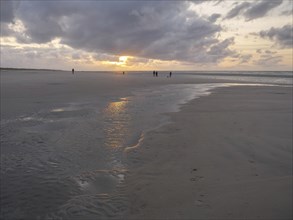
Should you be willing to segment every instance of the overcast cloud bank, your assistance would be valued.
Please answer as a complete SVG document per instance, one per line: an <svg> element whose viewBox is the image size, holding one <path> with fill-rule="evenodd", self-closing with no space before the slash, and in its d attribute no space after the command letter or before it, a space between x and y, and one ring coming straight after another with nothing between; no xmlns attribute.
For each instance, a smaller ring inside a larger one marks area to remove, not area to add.
<svg viewBox="0 0 293 220"><path fill-rule="evenodd" d="M132 56L132 60L126 64L133 65L135 61L148 63L154 60L201 64L217 64L228 58L233 62L248 63L254 55L235 50L235 42L237 42L237 35L223 35L228 29L221 22L235 19L242 22L248 22L268 16L275 9L282 5L279 15L285 16L285 4L293 6L288 1L276 0L245 1L230 3L230 11L227 7L226 13L214 11L204 16L190 7L205 5L206 1L120 1L69 1L12 1L6 0L1 2L1 37L14 37L18 43L25 45L37 44L45 45L57 39L60 45L65 45L63 49L50 48L52 49L36 48L27 46L23 54L32 58L59 57L65 55L75 61L84 59L86 62L101 61L117 62L120 56ZM255 35L261 38L270 39L283 48L292 48L292 25L288 24L282 27L273 27L267 30L260 30ZM20 53L20 48L2 47L1 52L9 55L9 51ZM221 1L207 2L212 6L226 5L227 1Z"/></svg>

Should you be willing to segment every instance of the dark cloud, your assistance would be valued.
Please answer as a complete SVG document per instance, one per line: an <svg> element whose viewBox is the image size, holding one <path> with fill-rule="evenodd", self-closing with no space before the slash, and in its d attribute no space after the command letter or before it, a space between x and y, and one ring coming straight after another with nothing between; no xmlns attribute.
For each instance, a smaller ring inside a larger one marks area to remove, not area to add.
<svg viewBox="0 0 293 220"><path fill-rule="evenodd" d="M244 16L247 20L251 20L265 16L270 10L280 5L283 1L281 0L275 0L267 1L269 0L265 0L255 3L249 8L245 11Z"/></svg>
<svg viewBox="0 0 293 220"><path fill-rule="evenodd" d="M185 60L195 62L216 62L234 53L228 48L234 41L228 40L220 41L217 37L222 28L221 26L214 23L220 16L219 14L213 14L209 19L201 18L193 11L189 10L190 2L174 1L167 2L162 1L71 1L23 1L20 4L15 16L22 21L26 30L22 33L14 33L17 40L23 43L46 43L56 38L60 38L62 44L70 45L70 47L100 54L117 55L127 55L153 59L170 60Z"/></svg>
<svg viewBox="0 0 293 220"><path fill-rule="evenodd" d="M221 14L215 13L211 15L208 19L210 22L214 22L218 20L217 19L221 17Z"/></svg>
<svg viewBox="0 0 293 220"><path fill-rule="evenodd" d="M14 17L14 11L15 3L13 1L9 1L7 0L3 1L1 0L0 3L0 19L1 23L8 23L13 21Z"/></svg>
<svg viewBox="0 0 293 220"><path fill-rule="evenodd" d="M240 4L238 4L232 9L228 12L225 18L228 19L229 19L233 18L237 16L251 5L251 3L247 2L243 2Z"/></svg>
<svg viewBox="0 0 293 220"><path fill-rule="evenodd" d="M9 0L2 1L2 0L0 2L0 30L1 36L9 36L13 31L9 29L9 23L13 23L15 18L14 14L15 8L18 5L14 2Z"/></svg>
<svg viewBox="0 0 293 220"><path fill-rule="evenodd" d="M69 18L73 13L78 11L79 2L73 2L69 4L65 1L55 2L57 1L25 1L20 3L17 13L18 18L24 23L26 30L25 34L25 38L22 36L18 36L18 40L23 43L31 43L29 42L38 43L44 43L48 42L57 37L61 37L64 33L62 25L65 19Z"/></svg>
<svg viewBox="0 0 293 220"><path fill-rule="evenodd" d="M229 11L225 17L226 19L230 19L240 15L243 16L248 21L252 20L266 16L269 11L278 6L284 1L282 0L261 0L263 1L249 2L242 2L241 4L237 4Z"/></svg>
<svg viewBox="0 0 293 220"><path fill-rule="evenodd" d="M286 48L292 48L293 41L292 43L293 36L292 31L293 33L292 25L286 25L281 28L276 28L272 27L271 29L259 32L259 36L263 38L267 38L274 41L279 45Z"/></svg>
<svg viewBox="0 0 293 220"><path fill-rule="evenodd" d="M234 55L236 53L228 48L232 44L234 44L234 38L229 38L211 47L209 51L208 52L209 57L211 58L213 62L215 62L219 59L225 58L225 57Z"/></svg>

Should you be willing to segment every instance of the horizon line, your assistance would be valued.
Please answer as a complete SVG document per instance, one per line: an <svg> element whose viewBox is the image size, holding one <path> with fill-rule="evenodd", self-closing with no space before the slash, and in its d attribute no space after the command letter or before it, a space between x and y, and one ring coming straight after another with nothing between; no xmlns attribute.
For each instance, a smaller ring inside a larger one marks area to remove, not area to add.
<svg viewBox="0 0 293 220"><path fill-rule="evenodd" d="M223 72L227 71L232 72L244 72L242 71L251 72L276 72L274 71L283 72L292 72L293 70L158 70L156 71L167 72L171 71L174 72L186 72L190 71L195 72ZM30 68L12 67L0 67L0 70L23 70L42 71L70 71L71 73L71 69L66 70L58 69L37 68ZM75 68L75 72L148 72L152 71L151 72L154 70L76 70Z"/></svg>

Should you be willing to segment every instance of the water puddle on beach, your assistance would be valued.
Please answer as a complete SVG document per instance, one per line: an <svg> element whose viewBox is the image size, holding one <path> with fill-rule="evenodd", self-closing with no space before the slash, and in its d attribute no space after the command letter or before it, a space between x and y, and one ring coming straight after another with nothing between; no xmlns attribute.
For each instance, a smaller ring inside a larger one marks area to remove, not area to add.
<svg viewBox="0 0 293 220"><path fill-rule="evenodd" d="M135 91L128 97L111 97L102 103L95 100L91 103L72 103L52 109L45 109L32 115L26 115L10 121L1 121L1 219L85 219L122 218L129 208L127 197L124 192L126 175L131 171L127 165L127 152L140 145L146 132L168 122L168 117L162 113L179 111L181 105L195 98L210 94L210 90L217 87L243 85L244 84L173 84L175 85L155 86Z"/></svg>

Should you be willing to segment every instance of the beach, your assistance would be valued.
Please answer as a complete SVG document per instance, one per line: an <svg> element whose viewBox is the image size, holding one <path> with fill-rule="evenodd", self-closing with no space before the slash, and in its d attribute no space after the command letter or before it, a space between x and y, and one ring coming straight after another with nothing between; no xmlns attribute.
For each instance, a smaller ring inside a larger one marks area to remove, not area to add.
<svg viewBox="0 0 293 220"><path fill-rule="evenodd" d="M293 220L293 46L293 0L137 0L46 0L0 0L0 54L0 220L233 220Z"/></svg>
<svg viewBox="0 0 293 220"><path fill-rule="evenodd" d="M251 73L206 75L191 73L173 73L170 79L167 72L159 72L159 77L153 77L151 72L134 73L110 72L84 72L23 70L1 71L1 219L245 219L292 219L292 77L291 73Z"/></svg>
<svg viewBox="0 0 293 220"><path fill-rule="evenodd" d="M210 96L197 99L183 106L180 112L171 114L172 123L149 133L141 147L135 150L131 156L134 162L135 172L129 178L129 189L132 209L129 217L135 219L292 219L292 88L266 87L243 87L220 88Z"/></svg>

